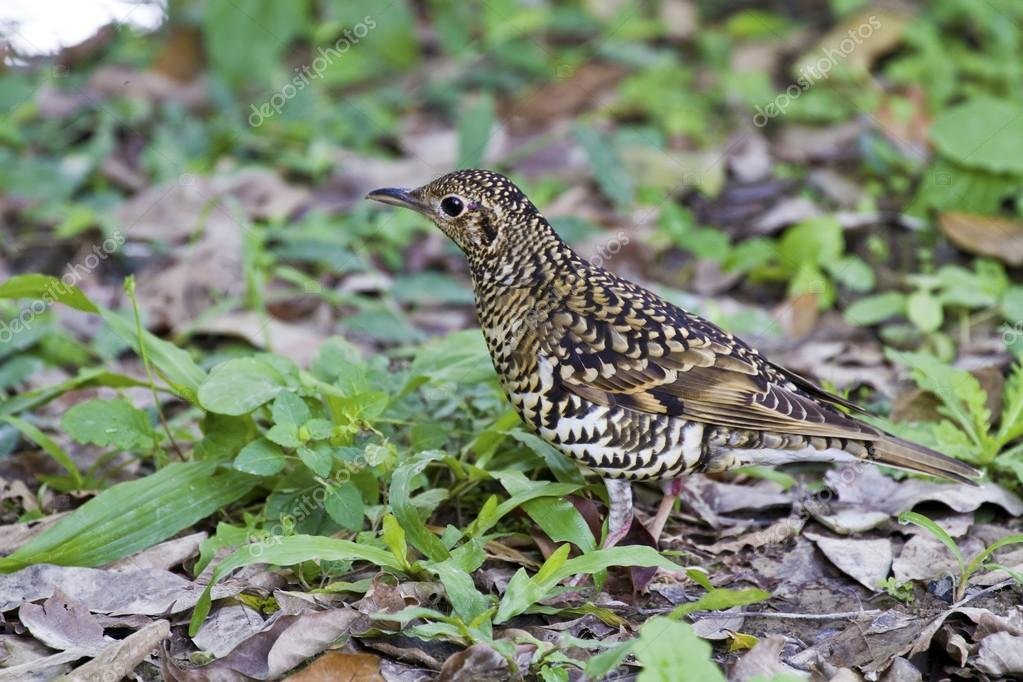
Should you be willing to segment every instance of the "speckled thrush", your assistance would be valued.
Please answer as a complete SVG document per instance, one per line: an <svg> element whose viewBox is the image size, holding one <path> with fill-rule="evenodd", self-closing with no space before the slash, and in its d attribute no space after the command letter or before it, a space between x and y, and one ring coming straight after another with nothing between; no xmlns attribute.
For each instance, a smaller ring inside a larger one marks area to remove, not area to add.
<svg viewBox="0 0 1023 682"><path fill-rule="evenodd" d="M611 506L605 546L612 546L627 534L633 515L631 481L662 480L666 495L648 530L657 539L679 491L678 479L692 472L715 472L752 464L768 465L800 461L870 461L960 481L976 478L978 471L962 462L891 435L854 417L860 408L772 362L732 334L583 259L563 242L529 199L505 176L486 170L463 170L446 175L416 189L385 188L368 193L370 199L415 210L427 216L460 247L468 261L479 321L503 388L521 418L561 452L604 478Z"/></svg>

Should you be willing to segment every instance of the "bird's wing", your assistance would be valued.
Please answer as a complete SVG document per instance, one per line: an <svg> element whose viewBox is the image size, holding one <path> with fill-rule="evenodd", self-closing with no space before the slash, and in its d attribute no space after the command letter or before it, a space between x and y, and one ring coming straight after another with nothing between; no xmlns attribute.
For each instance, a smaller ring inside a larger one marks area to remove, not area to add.
<svg viewBox="0 0 1023 682"><path fill-rule="evenodd" d="M560 287L568 293L551 309L538 329L539 349L553 367L553 378L566 390L598 404L617 405L644 412L670 415L734 428L764 430L812 436L872 440L882 436L881 432L838 411L831 404L850 405L806 380L767 361L754 349L712 324L673 305L632 284L600 272L582 281Z"/></svg>

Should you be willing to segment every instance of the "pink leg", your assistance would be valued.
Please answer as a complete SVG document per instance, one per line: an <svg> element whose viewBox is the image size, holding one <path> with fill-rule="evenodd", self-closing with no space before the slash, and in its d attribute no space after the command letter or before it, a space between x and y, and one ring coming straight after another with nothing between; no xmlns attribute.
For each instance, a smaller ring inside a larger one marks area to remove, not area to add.
<svg viewBox="0 0 1023 682"><path fill-rule="evenodd" d="M674 479L662 482L662 489L664 493L657 512L655 516L647 525L647 529L655 540L659 540L661 534L668 518L673 510L675 501L678 499L682 489L682 479Z"/></svg>

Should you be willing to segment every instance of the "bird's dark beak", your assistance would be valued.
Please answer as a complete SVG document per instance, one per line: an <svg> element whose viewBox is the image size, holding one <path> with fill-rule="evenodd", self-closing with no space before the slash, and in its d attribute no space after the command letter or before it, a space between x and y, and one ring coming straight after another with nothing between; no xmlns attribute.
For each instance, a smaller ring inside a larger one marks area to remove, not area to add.
<svg viewBox="0 0 1023 682"><path fill-rule="evenodd" d="M400 188L383 188L370 191L365 198L383 203L411 209L420 212L425 211L425 206L412 194L411 190Z"/></svg>

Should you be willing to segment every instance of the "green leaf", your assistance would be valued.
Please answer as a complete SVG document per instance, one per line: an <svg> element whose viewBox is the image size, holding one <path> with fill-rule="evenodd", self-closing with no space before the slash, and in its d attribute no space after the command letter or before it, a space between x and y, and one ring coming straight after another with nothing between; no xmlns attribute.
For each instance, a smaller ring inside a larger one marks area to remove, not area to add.
<svg viewBox="0 0 1023 682"><path fill-rule="evenodd" d="M726 588L713 588L696 600L679 606L669 615L673 618L681 618L695 612L721 610L760 602L771 598L771 593L755 588L734 589Z"/></svg>
<svg viewBox="0 0 1023 682"><path fill-rule="evenodd" d="M634 648L637 658L643 667L637 678L638 682L725 682L725 677L712 660L712 650L710 644L700 639L690 624L663 617L653 617L643 624Z"/></svg>
<svg viewBox="0 0 1023 682"><path fill-rule="evenodd" d="M947 109L938 115L930 128L930 138L941 152L956 162L998 173L1023 174L1023 108L1017 102L981 97Z"/></svg>
<svg viewBox="0 0 1023 682"><path fill-rule="evenodd" d="M297 449L297 453L301 461L318 476L324 477L328 477L333 467L334 457L329 445L325 443L317 443L310 447L301 446Z"/></svg>
<svg viewBox="0 0 1023 682"><path fill-rule="evenodd" d="M52 457L69 473L75 486L79 488L83 485L83 480L79 470L71 458L58 444L32 424L18 417L8 416L1 419L19 430L22 435L35 443Z"/></svg>
<svg viewBox="0 0 1023 682"><path fill-rule="evenodd" d="M592 551L578 557L566 560L570 546L565 543L550 556L540 569L531 579L523 568L513 576L499 605L494 623L499 624L523 612L537 602L547 597L561 580L579 574L588 575L605 570L611 566L634 566L663 568L672 571L678 571L682 568L658 554L653 548L645 546L624 546Z"/></svg>
<svg viewBox="0 0 1023 682"><path fill-rule="evenodd" d="M929 333L936 331L941 327L943 320L943 311L940 301L930 293L923 291L917 291L910 295L906 300L907 316L922 332Z"/></svg>
<svg viewBox="0 0 1023 682"><path fill-rule="evenodd" d="M99 308L77 287L68 285L56 277L39 274L22 274L9 278L0 285L0 299L34 299L43 303L48 307L55 302L59 302L81 311L92 313L99 313Z"/></svg>
<svg viewBox="0 0 1023 682"><path fill-rule="evenodd" d="M274 82L277 77L284 78L283 55L291 41L305 28L308 21L308 3L303 0L283 3L272 0L209 0L200 14L202 18L202 34L206 51L216 72L234 87L254 86L258 91Z"/></svg>
<svg viewBox="0 0 1023 682"><path fill-rule="evenodd" d="M310 419L310 411L307 405L298 395L291 391L282 391L276 397L271 408L271 413L275 424L288 426L296 429Z"/></svg>
<svg viewBox="0 0 1023 682"><path fill-rule="evenodd" d="M276 445L265 438L260 438L252 441L242 448L235 458L233 463L234 469L258 476L271 476L281 471L287 462L284 452Z"/></svg>
<svg viewBox="0 0 1023 682"><path fill-rule="evenodd" d="M863 297L847 307L844 313L844 317L847 322L857 325L873 325L904 313L906 306L906 296L899 292L891 291L871 296Z"/></svg>
<svg viewBox="0 0 1023 682"><path fill-rule="evenodd" d="M342 527L354 531L362 531L365 507L361 493L354 483L348 482L341 485L332 485L329 494L324 501L324 507L329 516Z"/></svg>
<svg viewBox="0 0 1023 682"><path fill-rule="evenodd" d="M263 563L280 566L296 565L308 561L367 561L379 567L399 571L404 568L389 551L380 548L339 539L317 536L296 535L292 536L275 536L266 542L250 544L239 549L217 565L206 588L195 607L189 628L190 635L194 636L208 614L211 602L210 592L213 586L224 576L236 569L256 563Z"/></svg>
<svg viewBox="0 0 1023 682"><path fill-rule="evenodd" d="M1019 544L1023 543L1023 534L1016 534L1004 537L994 542L976 555L964 569L962 578L964 585L970 578L995 552L1004 547L1013 544Z"/></svg>
<svg viewBox="0 0 1023 682"><path fill-rule="evenodd" d="M198 401L201 407L211 412L228 415L240 415L245 414L273 399L281 392L285 384L285 379L276 368L258 358L246 357L229 360L216 366L198 388Z"/></svg>
<svg viewBox="0 0 1023 682"><path fill-rule="evenodd" d="M66 286L61 280L54 277L35 274L14 276L0 285L0 298L35 298L44 302L59 302L85 312L98 313L115 333L139 354L139 341L135 323L111 311L95 305L78 288ZM176 393L190 402L194 402L196 389L206 374L193 362L187 352L143 330L142 340L145 344L150 360Z"/></svg>
<svg viewBox="0 0 1023 682"><path fill-rule="evenodd" d="M219 464L211 461L171 463L159 471L143 478L114 485L8 556L0 559L0 571L7 572L37 563L52 563L60 565L97 566L111 562L149 547L174 535L238 499L252 488L255 479L232 470L217 471Z"/></svg>
<svg viewBox="0 0 1023 682"><path fill-rule="evenodd" d="M493 98L488 93L484 93L471 105L463 109L463 114L460 120L458 130L458 147L457 168L477 168L483 165L483 161L488 144L490 140L495 117L495 107Z"/></svg>
<svg viewBox="0 0 1023 682"><path fill-rule="evenodd" d="M187 401L195 403L199 385L206 379L206 374L192 359L188 352L143 330L140 341L136 323L106 309L100 309L100 315L115 334L131 346L135 353L140 355L141 347L140 343L144 344L147 356L158 373L165 379L172 390Z"/></svg>
<svg viewBox="0 0 1023 682"><path fill-rule="evenodd" d="M585 125L578 125L575 130L575 137L586 154L589 166L594 174L597 184L604 195L613 201L616 206L621 209L629 207L633 203L634 191L632 180L620 158L615 151L607 136Z"/></svg>
<svg viewBox="0 0 1023 682"><path fill-rule="evenodd" d="M450 553L438 537L427 528L419 513L411 501L412 482L429 464L444 456L439 452L428 452L419 454L416 459L397 468L393 473L390 487L389 500L392 511L404 530L411 544L433 562L440 562L450 557Z"/></svg>
<svg viewBox="0 0 1023 682"><path fill-rule="evenodd" d="M932 520L916 512L907 511L899 515L899 522L902 524L911 523L927 530L946 546L956 559L960 569L960 573L963 573L965 569L965 562L962 554L958 546L952 537L942 528Z"/></svg>
<svg viewBox="0 0 1023 682"><path fill-rule="evenodd" d="M857 292L866 292L874 288L876 281L874 272L864 260L855 255L845 255L836 260L823 262L822 266L835 281L846 289Z"/></svg>
<svg viewBox="0 0 1023 682"><path fill-rule="evenodd" d="M59 383L45 386L12 396L6 400L0 402L0 415L11 415L36 408L71 390L100 386L115 388L122 388L148 386L148 384L132 377L97 368L81 369L76 376Z"/></svg>
<svg viewBox="0 0 1023 682"><path fill-rule="evenodd" d="M61 425L71 438L80 443L90 443L103 447L114 446L123 450L148 450L154 447L156 442L156 434L150 422L149 416L122 397L109 400L93 399L74 405L62 416Z"/></svg>
<svg viewBox="0 0 1023 682"><path fill-rule="evenodd" d="M840 223L834 216L824 215L808 219L786 230L779 243L779 258L785 270L793 274L804 264L817 264L822 266L837 260L841 257L844 249L844 239Z"/></svg>
<svg viewBox="0 0 1023 682"><path fill-rule="evenodd" d="M1019 359L1007 378L1003 392L1002 410L997 438L999 449L1023 435L1023 359Z"/></svg>
<svg viewBox="0 0 1023 682"><path fill-rule="evenodd" d="M393 514L389 513L384 515L382 522L382 539L384 543L389 549L399 564L403 569L407 570L409 566L408 553L408 549L406 535L404 530Z"/></svg>

